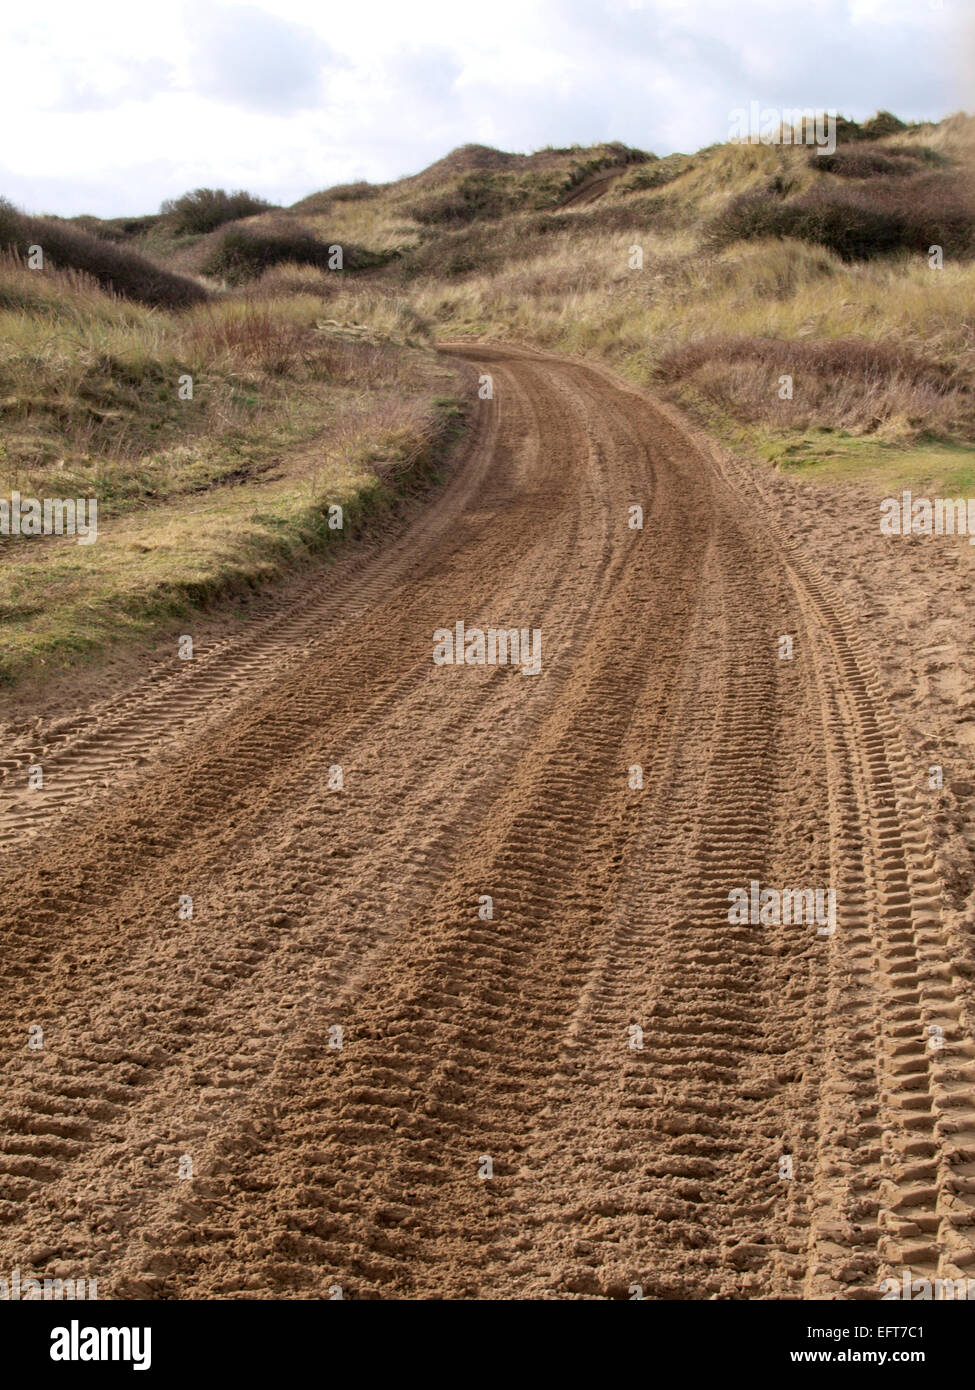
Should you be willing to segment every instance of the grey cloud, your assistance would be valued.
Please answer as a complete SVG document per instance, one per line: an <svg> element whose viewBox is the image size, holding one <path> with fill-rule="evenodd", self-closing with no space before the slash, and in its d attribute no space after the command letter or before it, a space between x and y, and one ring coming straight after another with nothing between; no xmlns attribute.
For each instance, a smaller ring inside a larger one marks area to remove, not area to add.
<svg viewBox="0 0 975 1390"><path fill-rule="evenodd" d="M160 91L170 90L174 83L174 67L162 59L153 58L142 61L133 61L111 81L96 85L79 70L70 70L63 74L59 93L48 109L75 114L100 111L112 109L127 101L149 101Z"/></svg>
<svg viewBox="0 0 975 1390"><path fill-rule="evenodd" d="M923 9L894 25L879 22L851 23L846 0L819 0L812 18L802 17L794 6L762 5L746 16L747 28L722 38L720 24L710 26L706 11L698 12L699 28L695 28L694 10L658 9L652 0L641 10L618 4L594 6L587 0L549 0L549 21L553 35L570 53L584 46L594 67L613 69L624 83L627 69L640 62L682 80L690 93L695 87L709 107L730 109L756 99L766 105L834 107L859 119L884 106L908 119L939 118L945 110L945 70L948 59L943 26L934 22L933 11ZM724 139L723 129L716 129L713 138Z"/></svg>
<svg viewBox="0 0 975 1390"><path fill-rule="evenodd" d="M195 49L190 71L197 93L251 110L283 115L319 106L324 100L324 74L327 69L345 65L309 26L293 23L249 5L218 6L209 5L187 12L186 27Z"/></svg>
<svg viewBox="0 0 975 1390"><path fill-rule="evenodd" d="M436 101L451 98L452 90L463 69L459 59L450 50L440 47L431 46L422 48L402 49L390 56L385 65L387 76L391 86L399 88L402 93L416 95L428 100Z"/></svg>
<svg viewBox="0 0 975 1390"><path fill-rule="evenodd" d="M86 178L20 173L0 166L0 195L28 213L39 215L50 214L69 216L84 212L104 217L139 215L157 209L160 199L155 189L172 177L172 165L152 161L134 168L94 173Z"/></svg>

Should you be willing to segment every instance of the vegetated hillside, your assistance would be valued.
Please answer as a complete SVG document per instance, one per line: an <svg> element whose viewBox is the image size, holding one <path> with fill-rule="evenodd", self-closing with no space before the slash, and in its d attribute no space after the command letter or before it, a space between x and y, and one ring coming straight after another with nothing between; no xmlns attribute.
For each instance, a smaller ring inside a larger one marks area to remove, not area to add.
<svg viewBox="0 0 975 1390"><path fill-rule="evenodd" d="M265 322L285 332L297 298L309 323L326 303L324 318L400 338L484 332L605 357L636 380L664 382L722 424L739 423L785 437L823 427L902 443L931 435L968 443L973 435L973 355L968 308L975 285L974 119L959 115L937 125L907 126L886 112L861 125L842 120L837 151L821 155L806 145L716 145L692 154L656 155L617 144L519 154L465 145L415 175L382 185L357 182L315 192L288 209L269 207L252 193L197 189L165 205L161 213L123 219L38 219L0 206L0 241L23 258L29 242L44 244L48 271L80 271L117 296L178 310L214 297L260 304ZM32 339L24 322L49 323L57 293L27 272L8 275L1 293L9 310L24 309L19 342ZM83 354L60 343L85 408L83 431L96 445L104 442L116 406L79 365ZM40 424L66 418L47 398L31 415L34 441L45 436ZM132 345L159 334L151 321L127 327ZM84 320L74 287L65 297L63 319ZM92 311L92 325L127 312L105 306ZM141 421L148 421L144 378L136 391ZM32 399L44 395L44 353L41 362ZM122 378L110 365L102 374L116 391ZM146 432L123 414L130 441ZM931 247L942 247L943 268L932 269ZM25 395L18 387L9 393L23 416ZM785 376L793 377L791 398L778 387Z"/></svg>
<svg viewBox="0 0 975 1390"><path fill-rule="evenodd" d="M721 145L664 158L616 144L518 155L467 145L416 175L383 185L345 184L310 195L290 209L262 207L255 195L198 189L156 214L113 220L34 218L0 207L0 494L98 496L105 529L97 564L57 544L6 571L0 607L11 663L102 638L123 611L137 627L165 593L206 597L236 576L248 584L301 554L337 489L354 505L389 470L431 453L457 419L458 382L430 352L434 338L487 334L606 360L630 378L672 392L738 445L788 464L874 465L885 448L970 486L975 428L971 307L975 282L972 183L975 120L962 116L910 128L884 114L861 128L846 122L837 151L819 156L807 146ZM44 270L27 268L27 247L45 249ZM191 400L178 395L183 377L194 380Z"/></svg>
<svg viewBox="0 0 975 1390"><path fill-rule="evenodd" d="M514 154L478 145L463 146L417 174L383 185L345 184L309 195L289 209L264 209L253 195L196 190L157 217L88 227L211 292L265 299L300 293L327 300L330 318L382 331L408 314L414 334L489 333L606 357L636 380L664 382L722 426L738 424L782 438L822 428L906 443L931 435L968 443L973 434L973 360L967 309L975 283L975 121L965 116L912 127L883 112L861 125L841 118L836 152L822 155L806 144L718 145L663 158L619 144ZM934 268L930 248L941 247L942 268ZM779 384L792 376L791 396Z"/></svg>
<svg viewBox="0 0 975 1390"><path fill-rule="evenodd" d="M253 293L318 288L336 318L381 329L406 301L433 334L487 333L605 357L636 380L663 382L722 428L744 425L771 455L784 455L787 441L823 429L840 432L834 453L868 439L903 444L933 438L969 444L975 432L970 306L975 285L975 199L972 180L975 122L967 116L911 127L883 112L862 125L842 120L836 153L819 155L807 145L720 145L663 158L617 145L516 155L475 146L463 147L416 176L385 185L355 184L324 190L273 216L325 241L346 242L389 257L386 265L355 278L286 265L253 280ZM779 390L784 376L793 377L791 398ZM929 253L937 245L944 261L938 270ZM574 190L591 188L591 199L573 199Z"/></svg>

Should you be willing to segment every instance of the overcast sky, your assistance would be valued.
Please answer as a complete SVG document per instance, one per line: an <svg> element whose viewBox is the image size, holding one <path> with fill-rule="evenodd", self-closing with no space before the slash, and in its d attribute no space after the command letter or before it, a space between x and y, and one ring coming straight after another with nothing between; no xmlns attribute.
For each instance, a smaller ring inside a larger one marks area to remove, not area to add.
<svg viewBox="0 0 975 1390"><path fill-rule="evenodd" d="M474 141L514 151L615 139L663 154L727 139L730 112L755 100L770 108L813 106L863 118L884 107L907 119L937 119L957 109L975 109L971 0L488 0L332 0L257 0L253 3L186 0L46 0L40 5L7 5L0 99L0 193L29 211L113 215L157 211L161 200L197 186L244 187L283 204L339 181L392 179L418 170L458 145Z"/></svg>

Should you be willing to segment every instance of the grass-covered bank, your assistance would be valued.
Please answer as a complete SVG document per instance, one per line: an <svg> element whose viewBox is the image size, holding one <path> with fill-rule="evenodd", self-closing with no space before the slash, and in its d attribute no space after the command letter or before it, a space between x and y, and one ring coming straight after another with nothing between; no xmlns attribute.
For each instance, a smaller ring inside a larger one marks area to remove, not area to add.
<svg viewBox="0 0 975 1390"><path fill-rule="evenodd" d="M8 687L20 677L94 655L109 642L148 635L179 617L240 593L253 592L323 556L332 547L387 522L407 502L443 480L447 456L463 431L466 407L461 397L437 398L416 391L411 419L402 418L392 428L362 412L357 431L340 444L326 432L313 446L284 461L272 479L209 488L197 496L125 513L99 529L97 543L84 547L69 539L32 538L3 542L0 569L0 682Z"/></svg>
<svg viewBox="0 0 975 1390"><path fill-rule="evenodd" d="M89 546L67 537L0 537L0 681L8 685L29 672L60 667L127 635L144 637L191 608L261 587L380 518L435 480L463 424L467 382L431 350L395 333L384 337L325 324L320 300L306 296L225 299L184 311L151 310L108 295L93 281L68 271L37 274L10 260L0 270L0 372L3 433L0 448L0 496L94 498L98 501L98 540ZM342 529L329 527L329 508L342 507Z"/></svg>

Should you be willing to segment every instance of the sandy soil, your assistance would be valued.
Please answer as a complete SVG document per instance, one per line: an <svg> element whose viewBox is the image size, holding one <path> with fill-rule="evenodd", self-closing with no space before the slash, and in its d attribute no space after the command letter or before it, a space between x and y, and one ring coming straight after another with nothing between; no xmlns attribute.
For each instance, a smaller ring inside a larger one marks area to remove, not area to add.
<svg viewBox="0 0 975 1390"><path fill-rule="evenodd" d="M355 550L186 664L171 657L58 726L23 724L1 782L3 1136L0 1166L0 1267L95 1275L101 1297L222 1298L631 1298L876 1297L883 1276L972 1273L975 1154L969 952L971 861L964 843L972 726L969 590L912 550L883 549L845 525L842 499L810 518L798 486L751 474L698 436L673 412L593 367L504 346L456 348L496 385L445 494L388 545ZM434 665L433 632L456 623L542 628L542 671ZM728 893L755 880L774 888L836 888L838 926L728 924ZM917 767L941 760L948 789L933 799ZM28 762L43 762L45 790L24 790ZM644 507L643 530L627 527L630 505ZM179 896L193 896L193 920L178 918ZM26 1047L39 1023L44 1050Z"/></svg>
<svg viewBox="0 0 975 1390"><path fill-rule="evenodd" d="M607 194L617 179L630 171L633 166L624 165L596 171L570 192L559 205L563 208L587 205Z"/></svg>

